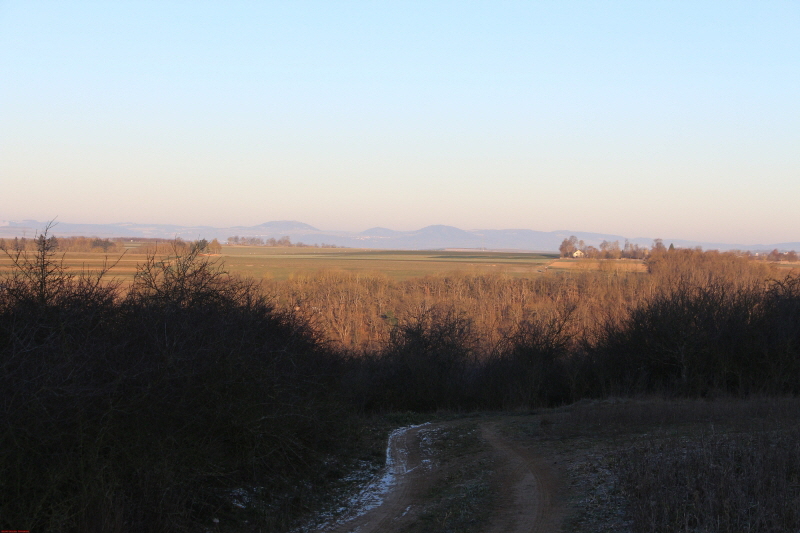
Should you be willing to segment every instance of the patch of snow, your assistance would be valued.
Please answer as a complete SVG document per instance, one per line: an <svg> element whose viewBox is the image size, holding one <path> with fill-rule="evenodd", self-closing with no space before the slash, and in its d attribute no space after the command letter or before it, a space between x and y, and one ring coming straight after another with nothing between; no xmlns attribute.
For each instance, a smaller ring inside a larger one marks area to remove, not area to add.
<svg viewBox="0 0 800 533"><path fill-rule="evenodd" d="M426 422L422 424L407 426L395 429L389 434L386 451L386 463L380 476L369 481L364 488L354 495L343 505L334 510L321 514L314 522L301 527L293 531L293 533L308 533L312 531L326 530L353 520L376 508L382 504L386 496L396 483L399 477L413 470L408 468L408 459L409 450L399 444L399 440L406 432L430 424ZM360 477L358 471L348 476L356 479Z"/></svg>
<svg viewBox="0 0 800 533"><path fill-rule="evenodd" d="M418 434L420 442L420 450L423 457L420 466L423 466L425 470L431 471L439 464L432 459L436 456L436 452L434 448L434 443L442 441L449 434L444 428L434 428L436 429L421 430Z"/></svg>

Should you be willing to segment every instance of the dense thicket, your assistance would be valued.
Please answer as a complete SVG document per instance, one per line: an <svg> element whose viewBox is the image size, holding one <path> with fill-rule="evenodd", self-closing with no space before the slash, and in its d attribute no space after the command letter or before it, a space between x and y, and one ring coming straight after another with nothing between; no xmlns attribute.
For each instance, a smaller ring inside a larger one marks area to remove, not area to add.
<svg viewBox="0 0 800 533"><path fill-rule="evenodd" d="M528 279L494 274L455 273L396 282L383 276L329 272L295 278L268 286L278 306L304 314L334 345L357 356L354 392L358 404L367 409L463 409L553 405L592 395L661 393L687 395L770 393L796 393L800 382L798 348L800 286L796 274L731 253L672 250L649 256L646 274L616 270L613 263L601 264L600 270L551 273Z"/></svg>
<svg viewBox="0 0 800 533"><path fill-rule="evenodd" d="M34 255L14 254L18 268L3 282L0 303L0 461L0 526L38 531L160 531L205 530L215 517L228 525L235 516L273 527L301 495L294 484L319 463L344 430L339 403L332 393L339 360L324 348L302 319L275 311L250 282L235 279L198 257L197 249L163 262L152 257L140 266L133 285L124 297L114 286L101 283L100 275L74 275L62 269L45 237ZM246 499L261 502L244 517L231 513Z"/></svg>
<svg viewBox="0 0 800 533"><path fill-rule="evenodd" d="M591 350L598 377L599 393L625 395L634 393L663 392L680 395L697 396L719 393L742 395L754 393L783 394L800 392L800 277L790 277L780 281L740 286L715 280L702 284L682 284L665 289L632 310L629 317L619 326L609 327Z"/></svg>
<svg viewBox="0 0 800 533"><path fill-rule="evenodd" d="M541 275L533 280L491 275L454 274L395 283L382 276L358 276L327 272L264 287L231 276L199 255L200 247L176 248L166 260L151 256L139 266L134 282L125 292L103 279L104 274L69 273L60 265L52 241L41 236L34 251L9 251L16 267L0 284L0 424L0 526L58 531L174 531L207 528L214 517L233 527L246 519L265 530L282 528L348 435L353 414L373 412L496 409L556 405L587 397L657 393L694 397L718 394L797 394L800 390L800 278L733 255L679 249L650 256L647 273L626 273L603 267L600 271Z"/></svg>
<svg viewBox="0 0 800 533"><path fill-rule="evenodd" d="M265 283L265 288L271 295L277 306L306 316L325 337L341 349L357 353L373 353L382 349L389 341L396 326L422 317L433 308L448 309L469 319L483 354L491 353L499 344L506 342L520 324L532 320L549 320L555 316L570 315L566 325L574 339L593 337L607 322L623 319L629 308L653 290L652 277L611 269L602 264L602 271L583 271L547 274L529 278L514 277L502 274L479 274L460 272L396 281L380 274L370 275L331 271L324 271L314 275L299 275L286 281Z"/></svg>

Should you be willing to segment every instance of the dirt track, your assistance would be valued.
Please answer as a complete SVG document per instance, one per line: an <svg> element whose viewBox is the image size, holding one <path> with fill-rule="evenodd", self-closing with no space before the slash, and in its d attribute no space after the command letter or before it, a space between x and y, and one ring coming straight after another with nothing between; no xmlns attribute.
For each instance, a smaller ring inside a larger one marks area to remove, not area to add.
<svg viewBox="0 0 800 533"><path fill-rule="evenodd" d="M499 487L500 503L491 528L487 530L493 533L548 533L558 531L562 517L563 511L558 494L559 477L557 472L547 461L536 455L534 451L502 436L495 425L481 424L482 436L501 457L501 465L497 472L502 480Z"/></svg>
<svg viewBox="0 0 800 533"><path fill-rule="evenodd" d="M444 430L455 427L459 422L437 423L398 429L390 436L387 451L387 464L383 476L354 499L351 508L332 525L321 530L331 533L360 533L400 531L413 523L426 503L425 496L432 484L446 476L457 463L436 455L429 442ZM537 456L534 451L503 435L497 422L490 420L478 422L481 445L493 458L492 489L494 493L495 509L487 510L489 525L484 530L493 533L546 533L558 531L563 515L563 509L559 496L559 475L553 465Z"/></svg>

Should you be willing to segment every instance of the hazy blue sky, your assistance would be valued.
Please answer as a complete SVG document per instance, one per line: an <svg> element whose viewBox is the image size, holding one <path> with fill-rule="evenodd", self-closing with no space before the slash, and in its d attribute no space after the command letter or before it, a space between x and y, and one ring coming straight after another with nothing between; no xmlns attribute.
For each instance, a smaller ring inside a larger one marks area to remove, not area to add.
<svg viewBox="0 0 800 533"><path fill-rule="evenodd" d="M145 222L228 226L294 218L325 229L360 230L375 226L412 230L432 223L469 228L567 229L655 237L759 243L800 240L800 2L650 2L491 1L315 2L154 2L0 1L0 220L54 218L67 222Z"/></svg>

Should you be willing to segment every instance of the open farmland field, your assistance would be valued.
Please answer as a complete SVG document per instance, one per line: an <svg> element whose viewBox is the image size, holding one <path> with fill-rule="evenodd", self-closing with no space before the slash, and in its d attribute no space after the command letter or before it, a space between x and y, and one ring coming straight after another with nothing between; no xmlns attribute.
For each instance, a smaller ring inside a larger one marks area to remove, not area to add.
<svg viewBox="0 0 800 533"><path fill-rule="evenodd" d="M548 265L550 269L563 270L572 270L595 271L612 270L624 272L646 272L647 269L644 261L636 259L605 259L601 260L591 259L582 259L560 258L553 261Z"/></svg>
<svg viewBox="0 0 800 533"><path fill-rule="evenodd" d="M786 261L774 262L777 267L783 269L796 270L800 270L800 262L794 261L796 262Z"/></svg>
<svg viewBox="0 0 800 533"><path fill-rule="evenodd" d="M382 273L393 279L401 280L433 274L456 271L467 271L477 273L502 272L516 276L532 276L544 271L546 266L558 256L553 254L464 251L395 251L351 249L283 248L235 246L224 246L221 257L231 272L258 279L264 278L282 280L297 274L308 274L325 270L336 270L354 273Z"/></svg>
<svg viewBox="0 0 800 533"><path fill-rule="evenodd" d="M647 271L644 261L631 259L606 260L561 258L556 254L538 253L452 250L436 251L386 250L298 247L223 246L221 254L208 256L214 260L220 260L228 272L258 279L285 280L297 275L306 275L329 270L353 273L382 274L399 281L427 275L461 272L477 274L502 273L515 277L534 277L546 272L608 271L642 273ZM68 252L60 254L65 266L75 272L85 269L97 272L105 262L116 265L110 270L110 276L125 283L132 281L137 265L147 257L135 243L130 245L124 255L95 252ZM5 254L0 253L0 275L9 271L11 262ZM800 262L771 262L781 269L798 269Z"/></svg>
<svg viewBox="0 0 800 533"><path fill-rule="evenodd" d="M460 271L475 273L503 272L514 276L527 277L544 272L548 264L557 258L556 254L467 251L385 251L381 250L240 246L224 246L221 254L208 256L212 259L223 261L225 269L232 273L257 279L284 280L299 274L311 274L325 270L343 271L353 273L381 273L393 279L402 280L433 274ZM109 272L110 276L126 283L131 281L136 270L136 265L146 258L134 248L128 250L123 256L93 252L67 252L60 255L65 266L76 272L85 269L96 271L102 268L105 261L115 265ZM11 265L10 258L0 253L0 273L8 272Z"/></svg>
<svg viewBox="0 0 800 533"><path fill-rule="evenodd" d="M132 253L129 252L120 257L120 254L107 254L96 252L66 252L57 255L57 258L63 260L63 264L70 272L77 273L84 269L95 273L106 265L114 267L109 271L110 276L126 283L131 281L136 271L136 265L145 259L145 255ZM11 270L12 262L6 254L0 252L0 276L8 274ZM30 257L33 257L33 253L29 252Z"/></svg>

